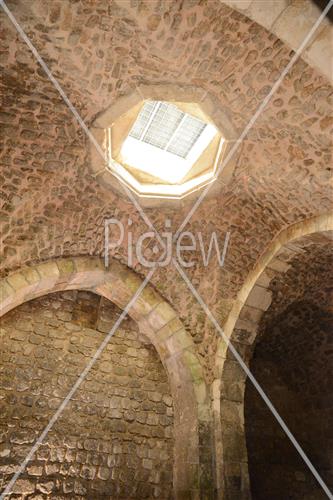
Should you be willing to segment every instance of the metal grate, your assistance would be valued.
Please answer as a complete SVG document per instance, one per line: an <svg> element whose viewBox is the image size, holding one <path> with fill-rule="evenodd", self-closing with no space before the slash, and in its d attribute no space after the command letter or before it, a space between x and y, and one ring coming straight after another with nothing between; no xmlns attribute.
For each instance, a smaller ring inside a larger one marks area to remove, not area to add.
<svg viewBox="0 0 333 500"><path fill-rule="evenodd" d="M204 122L182 111L175 106L166 102L154 101L147 101L143 107L129 134L131 137L186 159L188 154L199 138L206 126Z"/></svg>

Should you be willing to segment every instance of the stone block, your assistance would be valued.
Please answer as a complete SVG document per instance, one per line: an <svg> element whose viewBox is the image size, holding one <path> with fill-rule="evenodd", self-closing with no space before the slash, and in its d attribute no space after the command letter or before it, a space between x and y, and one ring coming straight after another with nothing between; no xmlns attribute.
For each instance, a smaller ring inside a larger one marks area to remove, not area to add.
<svg viewBox="0 0 333 500"><path fill-rule="evenodd" d="M257 333L256 329L250 328L249 329L248 325L254 325L247 322L240 320L237 323L237 327L235 327L233 334L233 338L232 342L234 343L235 342L241 344L248 345L252 345L256 337Z"/></svg>
<svg viewBox="0 0 333 500"><path fill-rule="evenodd" d="M151 309L157 306L161 301L162 300L158 293L150 286L146 286L143 291L141 295L142 299Z"/></svg>
<svg viewBox="0 0 333 500"><path fill-rule="evenodd" d="M41 279L58 278L59 278L59 269L56 263L57 262L50 261L52 262L46 262L38 265L38 272L41 278Z"/></svg>
<svg viewBox="0 0 333 500"><path fill-rule="evenodd" d="M0 284L0 299L1 303L5 301L5 299L9 298L14 295L15 291L14 290L6 281L7 280L2 280Z"/></svg>
<svg viewBox="0 0 333 500"><path fill-rule="evenodd" d="M22 273L29 284L34 284L39 282L41 278L36 269L32 268L27 268L22 271Z"/></svg>
<svg viewBox="0 0 333 500"><path fill-rule="evenodd" d="M246 305L254 307L263 311L266 311L270 305L272 300L271 292L265 288L260 286L255 285L250 293L246 302Z"/></svg>
<svg viewBox="0 0 333 500"><path fill-rule="evenodd" d="M193 341L191 337L184 328L183 328L178 331L174 333L168 338L164 342L164 346L167 350L168 354L166 355L171 356L181 352L185 349L189 348L193 345ZM190 359L190 355L187 350L184 354L186 359L189 363L195 364L198 363L196 356L192 355L196 358L196 363L195 363L194 358L191 363Z"/></svg>
<svg viewBox="0 0 333 500"><path fill-rule="evenodd" d="M157 342L162 343L167 339L183 329L183 325L180 320L176 317L168 323L162 328L155 333L156 338Z"/></svg>
<svg viewBox="0 0 333 500"><path fill-rule="evenodd" d="M244 418L244 405L240 402L231 401L223 398L221 400L220 412L222 421L228 422L232 424L237 428L241 430L243 428Z"/></svg>
<svg viewBox="0 0 333 500"><path fill-rule="evenodd" d="M74 270L76 270L74 261L71 259L58 259L57 262L58 270L59 268L60 279L66 278L70 275L76 271Z"/></svg>
<svg viewBox="0 0 333 500"><path fill-rule="evenodd" d="M201 102L207 93L206 91L198 87L193 86L189 85L169 84L159 84L149 85L139 85L138 89L140 93L144 99L149 99L169 101L188 102Z"/></svg>
<svg viewBox="0 0 333 500"><path fill-rule="evenodd" d="M24 273L16 273L7 277L7 281L8 283L14 290L19 291L27 287L28 283L23 274Z"/></svg>
<svg viewBox="0 0 333 500"><path fill-rule="evenodd" d="M308 34L316 21L319 18L320 12L317 6L305 0L301 0L296 2L292 2L282 13L273 24L273 30L276 35L277 36L295 50L302 42Z"/></svg>
<svg viewBox="0 0 333 500"><path fill-rule="evenodd" d="M268 288L272 278L268 272L267 271L267 267L266 270L261 273L258 278L256 282L256 284L265 288Z"/></svg>
<svg viewBox="0 0 333 500"><path fill-rule="evenodd" d="M267 265L268 269L271 269L277 272L281 272L283 273L287 271L290 267L291 266L287 263L277 258L275 258Z"/></svg>
<svg viewBox="0 0 333 500"><path fill-rule="evenodd" d="M105 273L105 268L102 260L100 259L88 257L76 257L74 260L75 267L77 272L81 273L89 271L104 271Z"/></svg>
<svg viewBox="0 0 333 500"><path fill-rule="evenodd" d="M26 495L34 493L35 489L35 485L33 481L28 480L19 478L15 483L12 490L13 493L16 494Z"/></svg>
<svg viewBox="0 0 333 500"><path fill-rule="evenodd" d="M247 9L246 14L247 15L256 22L268 29L270 28L280 15L291 2L288 0L253 0Z"/></svg>
<svg viewBox="0 0 333 500"><path fill-rule="evenodd" d="M240 11L246 11L250 6L253 0L223 0L223 2L231 7L236 9Z"/></svg>
<svg viewBox="0 0 333 500"><path fill-rule="evenodd" d="M176 313L167 303L163 302L158 305L154 310L152 310L147 319L152 328L156 331L160 330L164 326L176 317Z"/></svg>
<svg viewBox="0 0 333 500"><path fill-rule="evenodd" d="M314 39L304 52L302 56L311 65L316 66L331 82L332 78L333 61L332 50L333 37L332 28L333 27L325 25L323 29L319 30L319 31Z"/></svg>
<svg viewBox="0 0 333 500"><path fill-rule="evenodd" d="M144 99L140 91L140 88L136 88L136 89L129 93L125 95L118 98L108 110L104 112L97 118L96 123L97 127L101 127L103 129L111 126L115 120L135 106Z"/></svg>
<svg viewBox="0 0 333 500"><path fill-rule="evenodd" d="M263 311L259 309L246 305L242 308L242 310L239 317L243 320L248 321L256 325L258 324L263 314Z"/></svg>
<svg viewBox="0 0 333 500"><path fill-rule="evenodd" d="M37 484L37 490L47 495L50 495L54 489L55 488L55 484L54 481L44 481Z"/></svg>
<svg viewBox="0 0 333 500"><path fill-rule="evenodd" d="M42 476L43 472L43 467L38 465L31 465L27 467L27 471L29 475L36 476Z"/></svg>

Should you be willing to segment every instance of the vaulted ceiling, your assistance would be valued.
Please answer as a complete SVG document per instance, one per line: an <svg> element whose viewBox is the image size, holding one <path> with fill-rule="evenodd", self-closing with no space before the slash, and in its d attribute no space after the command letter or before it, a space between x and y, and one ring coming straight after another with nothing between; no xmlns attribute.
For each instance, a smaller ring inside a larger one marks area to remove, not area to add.
<svg viewBox="0 0 333 500"><path fill-rule="evenodd" d="M178 85L180 89L190 86L198 87L211 94L240 135L292 56L292 51L273 34L218 0L204 1L199 0L142 2L89 0L52 2L10 0L8 6L88 126L113 102L143 85ZM91 174L89 141L67 106L6 15L2 12L1 54L3 107L0 117L3 133L1 184L5 201L2 208L4 262L2 272L6 273L26 264L62 255L103 255L104 217L115 215L124 222L131 216L137 236L148 228L126 198L99 183ZM268 244L279 231L290 224L330 210L332 192L329 184L331 172L332 87L324 76L299 59L289 72L237 151L237 160L232 179L204 201L192 218L187 229L199 230L208 238L213 229L223 237L226 231L232 231L225 268L210 265L208 274L197 256L189 275L222 320L230 309L231 302L249 271ZM200 342L204 336L205 322L176 272L172 267L167 273L162 269L155 272L152 282L176 307ZM181 209L173 210L172 206L147 209L147 213L158 229L163 229L165 217L169 218L175 232L191 206L188 201ZM114 256L126 263L126 249L123 245ZM141 275L147 271L135 262L134 267Z"/></svg>

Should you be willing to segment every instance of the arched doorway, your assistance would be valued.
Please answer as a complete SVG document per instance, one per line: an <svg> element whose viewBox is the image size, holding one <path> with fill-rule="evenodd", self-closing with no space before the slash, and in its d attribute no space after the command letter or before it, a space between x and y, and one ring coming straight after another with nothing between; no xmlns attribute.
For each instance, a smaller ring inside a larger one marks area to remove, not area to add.
<svg viewBox="0 0 333 500"><path fill-rule="evenodd" d="M280 234L265 253L249 276L242 288L224 326L225 333L244 360L248 364L251 358L261 319L272 303L272 292L270 287L276 276L283 274L289 269L289 262L299 254L303 252L302 248L310 243L317 233L324 234L333 228L332 217L323 215L303 222L290 227ZM233 356L222 338L217 349L216 366L218 377L213 384L214 416L216 435L217 476L219 480L219 493L221 498L250 498L251 494L248 470L248 457L244 427L244 395L246 379L245 373Z"/></svg>
<svg viewBox="0 0 333 500"><path fill-rule="evenodd" d="M288 267L283 274L277 275L270 284L272 299L271 305L261 318L250 367L252 373L260 384L314 466L329 488L333 488L333 470L331 460L333 401L333 341L332 286L333 282L332 263L332 242L327 233L319 233L296 241L294 245L300 252L288 261ZM301 499L325 499L327 496L248 379L245 385L244 420L252 499L280 498Z"/></svg>
<svg viewBox="0 0 333 500"><path fill-rule="evenodd" d="M206 487L201 482L205 466L210 467L211 461L206 461L211 450L205 450L202 444L207 435L209 424L209 410L206 387L203 378L200 364L195 353L193 342L184 329L175 312L157 293L151 286L147 286L129 312L129 316L137 323L139 331L148 338L158 353L167 373L173 400L174 414L174 467L173 471L174 491L176 498L191 494L194 495ZM25 302L47 294L68 290L86 290L97 294L117 305L120 309L124 309L142 282L141 278L124 266L114 261L106 271L101 260L93 258L71 258L43 263L33 268L25 268L20 272L9 276L1 282L2 312L5 313ZM202 464L200 460L201 453L205 456L206 462Z"/></svg>

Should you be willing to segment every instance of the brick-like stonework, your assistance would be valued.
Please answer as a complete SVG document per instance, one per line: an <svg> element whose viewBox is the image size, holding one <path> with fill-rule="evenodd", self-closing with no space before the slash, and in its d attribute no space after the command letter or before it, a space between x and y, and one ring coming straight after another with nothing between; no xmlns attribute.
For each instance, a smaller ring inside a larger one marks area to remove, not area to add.
<svg viewBox="0 0 333 500"><path fill-rule="evenodd" d="M321 10L313 2L294 0L220 0L224 3L237 10L259 24L263 26L278 37L285 42L296 52L299 47L319 18L321 14ZM332 67L333 63L331 50L333 29L328 19L324 19L311 38L301 54L302 58L332 81Z"/></svg>
<svg viewBox="0 0 333 500"><path fill-rule="evenodd" d="M326 287L326 297L321 294L319 306L313 293L306 293L304 297L291 303L282 314L274 315L274 309L265 320L265 328L256 347L250 368L312 463L331 491L333 487L333 472L331 460L331 444L333 437L331 421L333 406L332 380L333 376L333 343L332 339L333 321L330 296ZM284 498L285 492L289 492L289 499L299 500L311 498L324 500L327 496L323 491L251 384L247 381L245 395L245 427L251 489L253 498L260 500ZM320 276L325 291L325 277L323 272Z"/></svg>
<svg viewBox="0 0 333 500"><path fill-rule="evenodd" d="M139 88L176 86L180 94L191 86L208 93L240 134L293 55L290 47L271 32L219 0L149 1L113 0L54 1L30 0L25 2L10 2L10 8L89 127L100 114ZM148 272L134 259L133 272L123 273L127 263L127 233L121 246L113 251L110 259L122 264L119 274L105 276L100 261L104 251L104 218L117 217L127 229L130 217L134 243L147 227L127 199L100 184L91 171L90 144L68 109L1 9L1 57L3 104L0 116L2 136L0 184L4 201L0 209L2 257L0 293L8 307L57 290L84 288L112 300L122 309ZM200 231L207 248L213 230L223 240L227 231L232 232L224 267L220 268L214 259L204 268L199 250L188 257L195 264L187 271L191 281L229 336L234 335L244 356L248 360L260 318L270 305L272 291L267 291L274 272L284 272L289 263L276 253L285 243L309 233L328 230L326 215L332 208L332 192L330 183L332 156L332 87L330 81L301 58L286 76L278 90L241 145L229 184L218 184L215 192L203 202L186 227L195 234ZM132 311L132 317L149 335L167 371L174 400L175 462L174 480L179 496L213 495L213 489L223 492L223 467L238 495L248 491L248 478L241 439L232 447L232 424L239 435L241 388L237 381L237 364L227 370L225 383L221 384L227 349L174 267L170 265L155 272L145 296ZM174 210L171 206L146 209L155 228L164 232L166 217L171 221L171 230L175 233L190 208L188 202ZM223 417L230 461L224 462L221 447L221 385L230 392L235 404L224 402ZM326 43L324 38L312 48L326 65ZM252 12L262 12L259 1L243 0ZM153 258L156 241L147 242L144 257ZM273 18L279 6L288 7L283 0L278 0L269 11ZM305 9L311 0L296 0L293 4ZM216 421L211 425L210 396ZM212 427L215 431L215 460L213 456ZM288 28L291 38L300 33ZM311 227L308 233L300 230L303 225ZM266 273L269 262L277 267ZM256 301L262 301L263 308L255 308ZM245 303L251 291L251 305ZM214 481L212 470L219 467Z"/></svg>
<svg viewBox="0 0 333 500"><path fill-rule="evenodd" d="M264 28L217 0L176 2L112 2L112 6L102 0L80 3L31 1L10 6L14 13L89 126L98 115L123 96L130 95L138 85L176 85L180 88L193 85L209 92L240 133L291 57L290 48ZM91 176L89 144L67 108L24 44L1 12L4 34L2 44L5 102L0 116L4 140L1 183L6 198L0 215L3 226L3 275L24 265L63 256L103 254L104 218L115 216L127 224L128 215L133 220L134 242L147 227L124 197L118 197ZM274 236L290 224L329 211L331 204L330 175L331 87L327 79L300 60L294 67L243 144L231 184L223 187L197 211L187 229L202 232L206 242L214 230L223 238L228 229L232 233L225 268L221 270L215 262L205 269L197 252L189 275L220 322L224 322L247 275ZM174 268L170 265L166 274L164 269L155 273L152 280L161 293L171 302L195 339L209 380L213 379L212 359L217 343L216 335ZM156 228L163 230L165 217L170 217L172 229L176 231L188 210L187 206L181 210L163 209L147 211ZM113 253L116 258L126 263L126 248L124 244ZM132 266L142 275L147 272L135 261ZM152 257L153 241L146 253Z"/></svg>
<svg viewBox="0 0 333 500"><path fill-rule="evenodd" d="M277 364L283 364L281 357L288 359L288 354L283 355L273 334L268 332L276 332L275 325L292 305L301 301L309 301L319 308L329 300L332 280L332 217L322 217L292 226L282 233L275 239L249 275L227 320L224 331L248 367L252 357L255 345L267 329L263 345L267 352L275 352L278 357ZM225 342L220 341L215 362L218 379L212 384L214 424L219 430L215 443L217 456L223 457L223 468L217 463L219 481L218 490L232 497L241 494L243 498L250 498L250 480L248 472L248 458L244 430L244 423L260 432L252 421L251 410L247 412L248 424L244 417L244 395L246 380L245 373L233 356ZM314 354L315 347L323 335L319 334L319 338L315 341L310 355L306 357L304 352L299 354L307 359L305 365L310 365L308 379L315 373L317 374L312 383L307 382L309 393L308 405L313 405L314 390L310 390L310 386L319 386L324 367ZM274 375L280 376L275 368L269 378L265 379L266 369L262 368L259 383L264 386L269 397L271 387L275 388ZM251 388L254 403L266 416L268 411ZM302 370L299 366L293 375L301 380ZM289 358L294 359L297 351L291 347ZM292 399L288 393L289 380L286 387L286 398L292 404ZM256 479L256 492L261 488L258 473ZM292 329L293 320L289 317L287 323ZM293 341L286 332L285 342ZM289 489L281 486L280 495ZM253 440L259 440L258 433ZM276 425L271 421L276 431ZM280 387L276 381L276 388ZM316 329L312 328L315 335Z"/></svg>
<svg viewBox="0 0 333 500"><path fill-rule="evenodd" d="M53 292L68 290L90 290L118 305L123 311L131 301L132 305L128 311L129 316L137 323L139 330L154 346L167 372L174 404L174 490L176 496L181 498L187 495L197 496L201 490L210 495L214 488L211 464L213 459L212 438L208 392L204 379L202 367L198 358L193 341L172 307L148 283L144 288L142 279L138 275L115 260L111 261L107 270L100 259L83 257L70 259L60 259L42 263L37 266L23 269L18 273L13 273L0 282L1 310L3 314L25 302ZM133 303L133 294L140 289L141 293Z"/></svg>
<svg viewBox="0 0 333 500"><path fill-rule="evenodd" d="M91 499L110 498L171 498L173 487L173 405L167 375L153 346L140 336L134 321L126 318L74 397L15 486L13 498L41 498L87 498ZM1 471L5 484L32 445L120 314L120 310L109 302L91 293L70 291L53 294L25 303L2 318L1 325L1 443L0 447Z"/></svg>
<svg viewBox="0 0 333 500"><path fill-rule="evenodd" d="M257 342L250 365L251 371L263 388L329 488L333 488L333 473L331 461L330 443L333 437L330 423L332 412L332 379L333 354L332 331L333 325L331 289L332 283L332 232L323 232L293 241L282 250L279 256L280 268L270 283L272 304L259 323ZM245 422L247 453L252 494L254 498L281 498L288 490L292 499L314 498L323 500L326 496L250 383L246 382L245 396ZM287 263L284 270L280 263Z"/></svg>

